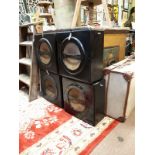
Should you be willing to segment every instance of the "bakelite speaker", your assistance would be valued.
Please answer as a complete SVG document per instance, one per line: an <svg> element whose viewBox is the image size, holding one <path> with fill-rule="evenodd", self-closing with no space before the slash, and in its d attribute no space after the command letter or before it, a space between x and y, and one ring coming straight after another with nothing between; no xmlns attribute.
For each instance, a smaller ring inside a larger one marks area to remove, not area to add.
<svg viewBox="0 0 155 155"><path fill-rule="evenodd" d="M36 55L38 64L40 69L44 71L48 70L46 71L54 73L56 73L57 75L58 71L57 57L56 42L56 33L54 32L49 31L49 32L43 34L43 35L39 33L35 35L34 48Z"/></svg>
<svg viewBox="0 0 155 155"><path fill-rule="evenodd" d="M58 106L63 108L63 103L62 88L62 80L60 76L53 73L47 73L42 71L40 72L41 78L41 94L44 98Z"/></svg>
<svg viewBox="0 0 155 155"><path fill-rule="evenodd" d="M68 77L82 82L91 83L95 82L103 78L103 47L104 31L92 29L90 28L85 28L79 29L81 28L77 28L69 31L69 30L65 31L65 30L58 33L57 34L57 43L58 57L59 57L58 61L59 67L59 74L63 76L64 77Z"/></svg>
<svg viewBox="0 0 155 155"><path fill-rule="evenodd" d="M63 88L64 107L65 111L86 122L92 125L96 125L104 116L104 81L102 80L97 82L93 84L88 84L65 78L62 78Z"/></svg>

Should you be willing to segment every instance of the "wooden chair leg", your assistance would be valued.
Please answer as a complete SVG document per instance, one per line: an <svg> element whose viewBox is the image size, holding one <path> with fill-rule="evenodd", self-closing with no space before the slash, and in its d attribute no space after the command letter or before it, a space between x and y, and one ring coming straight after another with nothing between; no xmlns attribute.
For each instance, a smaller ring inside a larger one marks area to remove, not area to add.
<svg viewBox="0 0 155 155"><path fill-rule="evenodd" d="M78 19L81 3L81 2L85 0L76 0L76 4L74 13L72 22L71 27L72 28L76 27L76 24ZM112 27L112 22L111 22L109 14L107 5L106 0L102 0L102 3L105 14L106 20L109 27Z"/></svg>
<svg viewBox="0 0 155 155"><path fill-rule="evenodd" d="M73 18L72 22L71 27L72 28L76 27L76 25L79 14L81 4L81 0L76 0L76 4Z"/></svg>

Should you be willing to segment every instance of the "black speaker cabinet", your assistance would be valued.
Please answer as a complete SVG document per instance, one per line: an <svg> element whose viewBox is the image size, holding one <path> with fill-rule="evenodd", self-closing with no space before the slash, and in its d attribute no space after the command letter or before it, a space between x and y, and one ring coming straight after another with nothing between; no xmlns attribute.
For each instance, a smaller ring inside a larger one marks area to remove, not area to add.
<svg viewBox="0 0 155 155"><path fill-rule="evenodd" d="M92 125L96 125L104 116L104 82L103 80L96 82L93 84L88 84L65 78L62 78L63 88L64 107L65 111L86 122Z"/></svg>
<svg viewBox="0 0 155 155"><path fill-rule="evenodd" d="M104 44L103 46L104 40L104 31L87 28L76 28L69 31L64 31L57 33L57 46L59 58L58 60L59 66L59 72L62 76L71 78L83 82L92 83L101 79L102 79L103 75L103 50Z"/></svg>
<svg viewBox="0 0 155 155"><path fill-rule="evenodd" d="M41 94L44 98L58 106L63 108L63 102L62 87L62 80L60 76L52 73L49 74L45 72L41 71L40 73L41 77Z"/></svg>
<svg viewBox="0 0 155 155"><path fill-rule="evenodd" d="M53 32L49 31L48 33L44 33L43 35L40 33L35 35L34 48L36 54L37 60L39 67L41 70L50 72L54 73L58 73L57 57L56 42L56 36L55 32Z"/></svg>

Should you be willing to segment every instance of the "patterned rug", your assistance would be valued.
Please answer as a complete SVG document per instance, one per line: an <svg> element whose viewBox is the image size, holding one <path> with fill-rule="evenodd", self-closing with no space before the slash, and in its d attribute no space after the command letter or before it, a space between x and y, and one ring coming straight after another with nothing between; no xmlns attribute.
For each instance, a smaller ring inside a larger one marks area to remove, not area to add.
<svg viewBox="0 0 155 155"><path fill-rule="evenodd" d="M20 117L19 128L19 149L20 155L75 155L79 154L82 155L86 155L90 153L96 146L118 123L118 122L110 118L106 117L94 127L74 117L67 113L62 109L49 102L42 98L40 98L30 103L24 104L19 106L19 113Z"/></svg>

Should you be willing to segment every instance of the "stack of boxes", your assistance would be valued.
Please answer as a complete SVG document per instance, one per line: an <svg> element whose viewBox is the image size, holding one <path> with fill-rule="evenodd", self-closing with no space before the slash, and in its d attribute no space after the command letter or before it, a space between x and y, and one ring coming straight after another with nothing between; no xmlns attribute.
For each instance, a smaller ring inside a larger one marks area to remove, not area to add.
<svg viewBox="0 0 155 155"><path fill-rule="evenodd" d="M55 104L65 109L69 113L82 120L90 124L95 125L104 117L104 91L103 68L103 47L104 31L87 28L78 28L72 29L59 30L52 32L50 31L43 34L36 34L35 39L34 45L40 70L41 88L42 96L50 101Z"/></svg>

